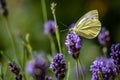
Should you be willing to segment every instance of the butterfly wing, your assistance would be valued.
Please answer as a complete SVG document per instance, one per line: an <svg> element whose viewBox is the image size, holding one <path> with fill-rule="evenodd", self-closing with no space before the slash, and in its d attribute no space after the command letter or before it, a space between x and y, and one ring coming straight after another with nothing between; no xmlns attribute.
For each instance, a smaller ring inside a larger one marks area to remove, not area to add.
<svg viewBox="0 0 120 80"><path fill-rule="evenodd" d="M97 36L100 31L101 27L101 24L99 20L98 19L98 11L97 10L94 10L90 11L80 18L76 24L75 25L74 30L76 34L82 36L86 38L91 39Z"/></svg>

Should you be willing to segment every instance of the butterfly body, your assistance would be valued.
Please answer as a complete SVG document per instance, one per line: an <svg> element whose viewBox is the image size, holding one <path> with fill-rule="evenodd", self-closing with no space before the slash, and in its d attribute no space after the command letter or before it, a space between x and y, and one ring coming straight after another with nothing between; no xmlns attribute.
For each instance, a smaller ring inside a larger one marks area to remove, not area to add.
<svg viewBox="0 0 120 80"><path fill-rule="evenodd" d="M90 11L87 13L82 17L81 17L75 25L74 28L71 28L70 31L71 32L77 35L82 36L86 38L91 39L97 36L100 31L101 27L101 24L99 20L98 19L98 11L97 10L94 10Z"/></svg>

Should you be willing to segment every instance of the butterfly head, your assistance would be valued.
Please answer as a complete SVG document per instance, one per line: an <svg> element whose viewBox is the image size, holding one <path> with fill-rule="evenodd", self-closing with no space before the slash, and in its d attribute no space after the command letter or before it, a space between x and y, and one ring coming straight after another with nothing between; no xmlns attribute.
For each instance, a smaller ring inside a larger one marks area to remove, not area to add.
<svg viewBox="0 0 120 80"><path fill-rule="evenodd" d="M75 34L75 30L74 26L75 28L75 23L73 23L69 26L70 30L69 28L69 33L71 33Z"/></svg>
<svg viewBox="0 0 120 80"><path fill-rule="evenodd" d="M69 33L74 33L75 35L74 28L70 28L69 31Z"/></svg>

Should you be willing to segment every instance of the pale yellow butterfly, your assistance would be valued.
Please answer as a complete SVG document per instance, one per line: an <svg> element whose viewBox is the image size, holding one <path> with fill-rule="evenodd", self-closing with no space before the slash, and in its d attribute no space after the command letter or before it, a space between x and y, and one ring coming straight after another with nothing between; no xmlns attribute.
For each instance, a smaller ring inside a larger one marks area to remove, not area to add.
<svg viewBox="0 0 120 80"><path fill-rule="evenodd" d="M71 28L70 31L71 32L77 35L82 36L89 39L95 38L97 36L101 29L101 23L98 18L98 11L96 10L92 10L90 11L80 18L75 25L74 28Z"/></svg>

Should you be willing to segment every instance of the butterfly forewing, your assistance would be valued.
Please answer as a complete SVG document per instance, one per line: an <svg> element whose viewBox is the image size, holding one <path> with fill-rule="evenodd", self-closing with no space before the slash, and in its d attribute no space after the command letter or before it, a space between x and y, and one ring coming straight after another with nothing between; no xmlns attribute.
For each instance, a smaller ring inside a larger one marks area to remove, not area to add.
<svg viewBox="0 0 120 80"><path fill-rule="evenodd" d="M101 24L99 20L98 19L98 11L97 10L93 10L87 13L82 17L81 17L75 25L74 29L77 35L79 35L89 39L91 39L97 36L100 31L101 27Z"/></svg>
<svg viewBox="0 0 120 80"><path fill-rule="evenodd" d="M75 25L76 27L80 27L78 26L83 24L84 23L85 23L90 20L98 19L98 11L97 10L93 10L91 11L90 11L84 15L79 19ZM85 26L80 26L83 27Z"/></svg>

